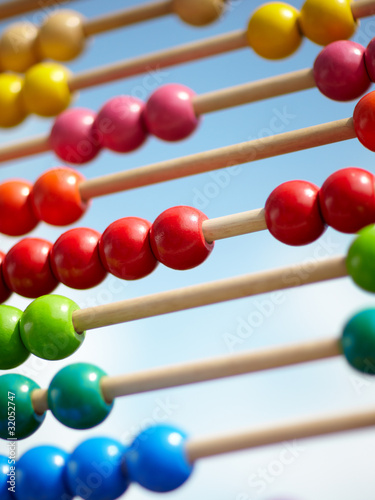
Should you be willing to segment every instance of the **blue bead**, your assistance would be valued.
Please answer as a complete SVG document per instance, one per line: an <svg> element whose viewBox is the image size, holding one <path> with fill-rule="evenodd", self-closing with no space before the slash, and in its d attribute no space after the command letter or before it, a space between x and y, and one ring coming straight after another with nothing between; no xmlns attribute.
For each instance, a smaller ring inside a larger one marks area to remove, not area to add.
<svg viewBox="0 0 375 500"><path fill-rule="evenodd" d="M101 437L94 437L83 442L77 447L71 455L67 463L67 479L70 490L76 495L89 500L114 500L123 494L127 489L129 482L122 469L122 464L125 447L119 442L113 439Z"/></svg>
<svg viewBox="0 0 375 500"><path fill-rule="evenodd" d="M68 488L65 476L67 471L65 467L69 456L66 452L56 447L50 446L39 446L26 451L17 462L16 471L16 500L72 500L73 498Z"/></svg>
<svg viewBox="0 0 375 500"><path fill-rule="evenodd" d="M341 340L341 344L344 355L351 366L361 372L371 375L375 375L375 309L367 309L358 313L349 320L344 329Z"/></svg>
<svg viewBox="0 0 375 500"><path fill-rule="evenodd" d="M13 476L14 469L10 469L16 467L12 459L4 456L0 456L0 496L1 500L12 500L12 496L10 491L14 491L15 487L14 474Z"/></svg>
<svg viewBox="0 0 375 500"><path fill-rule="evenodd" d="M193 467L186 458L185 449L186 434L180 430L172 426L166 425L156 425L146 429L138 435L124 455L126 469L129 476L129 479L138 483L149 490L157 492L166 492L174 490L183 484L191 474Z"/></svg>

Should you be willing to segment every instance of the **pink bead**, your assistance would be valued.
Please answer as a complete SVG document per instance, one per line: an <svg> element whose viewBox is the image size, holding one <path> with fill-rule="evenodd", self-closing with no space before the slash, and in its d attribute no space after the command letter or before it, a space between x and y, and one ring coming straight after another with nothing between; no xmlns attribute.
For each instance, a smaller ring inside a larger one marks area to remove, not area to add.
<svg viewBox="0 0 375 500"><path fill-rule="evenodd" d="M119 96L111 99L105 104L98 113L93 126L102 146L111 150L122 153L133 151L142 145L148 136L148 132L143 119L144 102L137 98L130 96Z"/></svg>
<svg viewBox="0 0 375 500"><path fill-rule="evenodd" d="M74 164L83 164L92 160L99 153L101 146L99 139L93 129L93 124L97 114L91 110L84 108L73 108L62 113L56 118L50 134L50 145L58 157L67 162Z"/></svg>
<svg viewBox="0 0 375 500"><path fill-rule="evenodd" d="M195 130L199 123L199 119L196 115L192 103L192 98L195 94L192 90L185 86L178 84L169 84L161 87L154 92L147 101L144 116L147 127L150 133L161 139L168 141L177 141L186 138Z"/></svg>
<svg viewBox="0 0 375 500"><path fill-rule="evenodd" d="M333 42L324 48L317 57L314 64L314 76L316 84L319 90L327 97L337 101L347 101L355 99L361 96L369 87L371 83L366 68L364 56L365 48L361 45L352 41L343 40Z"/></svg>
<svg viewBox="0 0 375 500"><path fill-rule="evenodd" d="M375 82L375 38L373 38L369 43L366 49L365 50L365 63L369 77L370 77L371 81Z"/></svg>

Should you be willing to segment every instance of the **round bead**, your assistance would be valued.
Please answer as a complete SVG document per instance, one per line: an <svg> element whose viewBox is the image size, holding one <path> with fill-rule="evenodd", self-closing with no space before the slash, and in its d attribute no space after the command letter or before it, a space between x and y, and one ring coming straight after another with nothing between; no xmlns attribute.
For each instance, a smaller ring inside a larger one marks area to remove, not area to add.
<svg viewBox="0 0 375 500"><path fill-rule="evenodd" d="M375 152L375 91L372 91L361 98L355 107L353 115L353 122L356 135L358 139L365 147L374 152Z"/></svg>
<svg viewBox="0 0 375 500"><path fill-rule="evenodd" d="M81 54L85 47L86 40L83 26L84 18L78 13L71 10L59 10L48 17L41 26L39 30L38 47L43 59L47 58L59 61L69 61Z"/></svg>
<svg viewBox="0 0 375 500"><path fill-rule="evenodd" d="M3 272L3 262L6 254L0 251L0 303L4 302L9 298L12 293L12 292L7 286L4 279Z"/></svg>
<svg viewBox="0 0 375 500"><path fill-rule="evenodd" d="M371 225L361 230L356 238L351 245L347 254L346 265L348 273L356 284L364 290L375 293L375 226Z"/></svg>
<svg viewBox="0 0 375 500"><path fill-rule="evenodd" d="M358 168L347 168L336 171L326 179L321 188L319 195L319 203L323 217L327 224L339 231L346 233L354 233L373 222L375 222L375 176L371 173L365 170Z"/></svg>
<svg viewBox="0 0 375 500"><path fill-rule="evenodd" d="M319 188L315 185L306 181L296 180L283 183L273 190L266 202L265 207L265 216L267 227L273 236L280 241L286 244L295 246L308 244L314 241L321 236L325 229L325 223L320 213L318 198Z"/></svg>
<svg viewBox="0 0 375 500"><path fill-rule="evenodd" d="M72 493L78 497L87 498L91 500L114 500L121 496L126 490L129 484L128 480L122 470L122 460L125 449L121 443L111 438L96 437L83 441L73 452L68 459L66 471L67 482Z"/></svg>
<svg viewBox="0 0 375 500"><path fill-rule="evenodd" d="M300 27L304 35L312 41L320 45L327 45L334 41L348 39L352 36L356 29L357 25L352 13L350 0L317 0L306 0L301 10L299 19Z"/></svg>
<svg viewBox="0 0 375 500"><path fill-rule="evenodd" d="M366 68L369 76L372 82L374 82L375 80L375 38L373 38L366 47L364 56Z"/></svg>
<svg viewBox="0 0 375 500"><path fill-rule="evenodd" d="M151 249L149 235L151 223L144 219L133 217L128 217L117 220L107 227L102 236L99 243L99 248L101 260L106 270L120 279L133 280L143 278L152 272L156 267L158 263Z"/></svg>
<svg viewBox="0 0 375 500"><path fill-rule="evenodd" d="M0 343L1 347L0 354L0 370L6 370L14 368L22 364L29 357L30 353L25 347L20 336L19 321L23 313L20 309L6 305L0 305Z"/></svg>
<svg viewBox="0 0 375 500"><path fill-rule="evenodd" d="M182 206L178 206L168 209L158 216L154 222L150 230L150 239L152 251L157 259L166 266L178 270L185 270L193 268L201 264L210 254L214 247L214 242L210 243L206 242L202 229L203 220L207 220L207 216L199 210L192 207Z"/></svg>
<svg viewBox="0 0 375 500"><path fill-rule="evenodd" d="M66 484L66 465L69 455L61 449L54 446L44 446L32 448L25 452L17 462L16 471L16 496L17 500L32 500L36 499L45 500L74 500Z"/></svg>
<svg viewBox="0 0 375 500"><path fill-rule="evenodd" d="M354 368L363 373L375 375L375 309L368 309L362 311L351 318L345 326L343 332L341 339L341 344L344 355L349 364Z"/></svg>
<svg viewBox="0 0 375 500"><path fill-rule="evenodd" d="M252 15L249 22L247 32L247 38L249 46L260 56L269 59L279 59L287 57L294 53L301 44L302 38L298 24L299 11L293 7L283 2L271 2L263 5L256 9Z"/></svg>
<svg viewBox="0 0 375 500"><path fill-rule="evenodd" d="M67 68L56 63L40 63L35 65L26 72L23 93L25 103L28 111L44 117L52 117L57 115L67 108L71 101L71 95L68 83L69 75Z"/></svg>
<svg viewBox="0 0 375 500"><path fill-rule="evenodd" d="M139 434L125 453L124 457L126 470L129 476L129 479L138 483L149 490L157 492L166 492L174 490L183 484L189 477L194 467L188 461L185 452L185 442L187 437L185 433L173 426L160 424L150 427Z"/></svg>
<svg viewBox="0 0 375 500"><path fill-rule="evenodd" d="M31 193L31 202L35 213L39 219L50 224L58 226L62 226L74 223L83 215L89 206L89 202L83 201L80 194L79 184L86 179L82 174L68 167L58 167L49 170L42 174L35 182Z"/></svg>
<svg viewBox="0 0 375 500"><path fill-rule="evenodd" d="M157 137L166 141L176 141L184 139L191 135L197 127L200 119L196 116L192 102L192 98L195 94L192 90L183 85L177 84L167 84L159 88L151 95L146 104L144 115L145 122L149 132Z"/></svg>
<svg viewBox="0 0 375 500"><path fill-rule="evenodd" d="M64 359L74 353L81 345L85 337L85 332L77 333L74 328L72 320L72 316L73 312L79 309L78 305L68 298L57 295L46 295L35 300L26 308L19 322L20 332L21 338L26 348L33 354L43 359L54 360Z"/></svg>
<svg viewBox="0 0 375 500"><path fill-rule="evenodd" d="M60 370L52 380L48 389L48 406L57 420L68 427L76 429L86 429L91 428L101 423L109 414L113 406L104 400L100 386L100 379L107 374L96 366L86 363L75 363L67 366Z"/></svg>
<svg viewBox="0 0 375 500"><path fill-rule="evenodd" d="M183 22L195 26L204 26L213 22L219 18L225 9L225 0L172 0L172 10Z"/></svg>
<svg viewBox="0 0 375 500"><path fill-rule="evenodd" d="M73 164L83 164L88 162L97 156L101 148L99 139L93 128L93 124L96 117L96 113L86 108L73 108L61 113L55 120L50 133L49 141L51 148L60 159Z"/></svg>
<svg viewBox="0 0 375 500"><path fill-rule="evenodd" d="M3 500L11 500L15 498L7 488L12 488L15 492L15 462L15 458L11 452L8 457L0 455L0 498Z"/></svg>
<svg viewBox="0 0 375 500"><path fill-rule="evenodd" d="M4 128L17 126L27 117L27 111L24 103L22 91L24 85L24 81L23 77L13 74L4 73L0 75L0 107L1 111L0 116L0 127Z"/></svg>
<svg viewBox="0 0 375 500"><path fill-rule="evenodd" d="M35 228L39 221L34 212L30 199L30 193L32 189L32 185L29 181L16 179L3 182L0 185L0 211L1 215L0 222L0 232L10 236L18 236L26 234Z"/></svg>
<svg viewBox="0 0 375 500"><path fill-rule="evenodd" d="M148 136L148 132L144 122L143 115L145 106L144 102L135 97L129 96L118 96L107 101L98 113L93 126L96 135L102 146L116 152L125 153L135 150L143 144Z"/></svg>
<svg viewBox="0 0 375 500"><path fill-rule="evenodd" d="M53 245L50 256L51 267L54 275L61 282L67 286L77 289L87 289L95 286L102 282L106 276L106 271L101 262L99 255L98 244L101 234L93 229L85 228L74 228L62 234Z"/></svg>
<svg viewBox="0 0 375 500"><path fill-rule="evenodd" d="M24 72L41 60L38 53L37 46L38 28L33 24L24 20L23 22L14 23L4 30L0 38L0 64L3 69L20 73Z"/></svg>
<svg viewBox="0 0 375 500"><path fill-rule="evenodd" d="M40 389L39 385L32 380L22 375L12 373L0 375L0 438L4 439L11 438L17 438L18 440L26 438L35 432L43 422L46 414L40 415L36 414L33 408L31 398L32 391L36 389ZM15 414L14 427L7 424L10 422L8 414L8 401L15 403L16 409ZM15 435L9 434L15 430ZM11 398L14 393L14 399Z"/></svg>
<svg viewBox="0 0 375 500"><path fill-rule="evenodd" d="M346 101L359 98L369 87L371 83L367 72L364 58L365 48L361 45L352 41L344 40L334 42L330 44L322 50L316 59L313 68L315 81L318 88L326 97L339 101Z"/></svg>

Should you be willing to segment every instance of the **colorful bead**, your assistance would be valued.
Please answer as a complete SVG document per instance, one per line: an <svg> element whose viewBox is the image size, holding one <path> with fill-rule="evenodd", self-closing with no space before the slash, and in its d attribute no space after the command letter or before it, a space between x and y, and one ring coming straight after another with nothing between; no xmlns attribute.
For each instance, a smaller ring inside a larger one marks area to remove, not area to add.
<svg viewBox="0 0 375 500"><path fill-rule="evenodd" d="M98 244L101 234L93 229L85 228L74 228L62 234L53 245L50 256L50 262L53 273L58 280L67 286L77 289L86 289L94 287L103 281L107 274L105 269L102 264L99 255Z"/></svg>
<svg viewBox="0 0 375 500"><path fill-rule="evenodd" d="M128 489L129 482L122 469L122 459L125 448L121 443L111 438L98 437L94 437L84 441L73 451L68 460L66 468L66 476L68 485L73 495L92 500L114 500L121 496Z"/></svg>
<svg viewBox="0 0 375 500"><path fill-rule="evenodd" d="M69 78L69 71L64 66L54 63L40 63L35 65L26 72L23 93L26 109L30 112L45 117L49 117L56 116L67 108L71 101L71 95L68 82Z"/></svg>
<svg viewBox="0 0 375 500"><path fill-rule="evenodd" d="M318 198L319 188L315 185L306 181L295 180L283 183L273 190L266 202L265 207L265 218L268 229L275 238L284 243L290 245L303 245L311 243L321 236L325 229L325 223L320 213Z"/></svg>
<svg viewBox="0 0 375 500"><path fill-rule="evenodd" d="M133 217L126 217L118 220L109 225L102 235L99 244L100 257L103 265L110 273L121 279L130 280L134 280L142 278L150 274L156 267L158 263L151 249L149 234L151 223L144 219Z"/></svg>
<svg viewBox="0 0 375 500"><path fill-rule="evenodd" d="M58 167L49 170L42 174L35 182L31 193L31 202L35 213L39 219L50 224L58 226L62 226L74 223L83 215L89 206L89 202L83 201L80 194L79 184L86 179L82 174L68 167Z"/></svg>
<svg viewBox="0 0 375 500"><path fill-rule="evenodd" d="M0 251L0 303L4 302L9 298L12 293L12 292L7 286L4 279L3 272L3 262L6 254Z"/></svg>
<svg viewBox="0 0 375 500"><path fill-rule="evenodd" d="M195 26L204 26L213 22L221 16L225 9L225 0L172 0L172 9L175 14L178 15L181 20L186 23Z"/></svg>
<svg viewBox="0 0 375 500"><path fill-rule="evenodd" d="M143 431L137 436L124 455L125 466L130 480L134 481L138 483L149 490L157 492L166 492L174 490L183 484L189 477L194 467L188 462L185 451L186 434L173 426L160 424L150 427Z"/></svg>
<svg viewBox="0 0 375 500"><path fill-rule="evenodd" d="M364 56L365 49L361 44L346 40L333 42L322 50L316 59L313 68L315 81L318 88L326 97L339 101L346 101L359 98L369 87L371 83L366 68Z"/></svg>
<svg viewBox="0 0 375 500"><path fill-rule="evenodd" d="M46 415L45 412L41 415L36 414L33 408L31 398L32 391L36 389L40 389L39 385L32 380L22 375L11 373L0 376L0 439L22 439L26 438L35 432L43 422ZM8 410L8 402L13 402L16 407L15 416L13 421L13 414L9 419ZM8 423L14 421L14 426Z"/></svg>
<svg viewBox="0 0 375 500"><path fill-rule="evenodd" d="M371 225L361 230L356 238L351 245L348 252L346 260L346 265L348 273L356 284L364 290L375 293L375 226Z"/></svg>
<svg viewBox="0 0 375 500"><path fill-rule="evenodd" d="M1 111L0 116L0 127L4 128L17 126L25 119L28 113L25 106L22 93L24 84L24 79L20 76L13 74L4 73L0 75L0 107Z"/></svg>
<svg viewBox="0 0 375 500"><path fill-rule="evenodd" d="M46 295L31 302L24 312L19 322L21 338L26 348L33 354L43 359L54 360L63 359L74 353L81 345L85 337L85 332L77 333L74 328L72 320L72 316L73 312L79 309L78 305L68 298L57 295Z"/></svg>
<svg viewBox="0 0 375 500"><path fill-rule="evenodd" d="M319 195L319 202L321 211L324 219L328 225L339 231L346 233L354 233L375 221L375 176L371 173L365 170L358 168L345 168L337 171L330 175L322 185Z"/></svg>
<svg viewBox="0 0 375 500"><path fill-rule="evenodd" d="M3 69L20 73L24 72L41 60L38 51L37 46L38 28L33 24L26 21L22 21L11 25L3 31L0 40L0 64Z"/></svg>
<svg viewBox="0 0 375 500"><path fill-rule="evenodd" d="M166 266L178 270L186 270L197 266L204 262L214 248L214 242L209 243L205 240L202 229L203 220L207 220L207 216L199 210L192 207L182 206L177 206L166 210L157 217L150 230L150 239L152 251L157 259Z"/></svg>
<svg viewBox="0 0 375 500"><path fill-rule="evenodd" d="M48 391L48 405L56 419L68 427L76 429L86 429L91 428L101 423L109 414L114 404L106 402L103 397L100 386L100 379L107 374L96 366L86 363L76 363L65 367L57 373L50 384Z"/></svg>
<svg viewBox="0 0 375 500"><path fill-rule="evenodd" d="M20 336L19 321L23 313L20 309L10 306L4 305L0 305L0 343L1 347L0 354L0 370L6 370L14 368L22 364L29 357L30 353L25 347Z"/></svg>
<svg viewBox="0 0 375 500"><path fill-rule="evenodd" d="M306 0L301 10L299 19L300 27L304 35L312 41L320 45L327 45L334 41L348 39L352 36L356 29L357 25L356 21L353 17L350 0Z"/></svg>
<svg viewBox="0 0 375 500"><path fill-rule="evenodd" d="M302 38L298 24L299 11L293 7L283 2L271 2L263 5L254 11L250 19L247 30L247 38L249 46L260 56L269 59L279 59L287 57L294 53L301 44Z"/></svg>
<svg viewBox="0 0 375 500"><path fill-rule="evenodd" d="M32 189L32 184L25 180L16 180L8 180L0 184L0 211L1 215L0 222L0 232L10 236L18 236L26 234L35 228L39 221L33 210L30 198L30 193Z"/></svg>
<svg viewBox="0 0 375 500"><path fill-rule="evenodd" d="M192 100L195 94L192 90L183 85L177 84L167 84L159 88L151 95L146 104L144 115L145 122L149 132L157 137L166 141L176 141L184 139L191 135L198 125L200 120L195 113Z"/></svg>
<svg viewBox="0 0 375 500"><path fill-rule="evenodd" d="M148 135L148 131L144 123L143 114L145 107L144 102L137 98L130 96L119 96L111 99L105 103L98 113L93 126L93 129L102 146L116 152L124 153L132 151L141 146L145 141Z"/></svg>
<svg viewBox="0 0 375 500"><path fill-rule="evenodd" d="M364 56L366 68L369 76L372 82L374 82L375 80L375 38L373 38L366 47Z"/></svg>
<svg viewBox="0 0 375 500"><path fill-rule="evenodd" d="M351 366L361 372L366 374L375 375L375 309L367 309L357 314L345 325L341 340L342 349L346 359Z"/></svg>
<svg viewBox="0 0 375 500"><path fill-rule="evenodd" d="M375 91L372 91L361 98L355 107L353 115L353 122L356 135L358 139L365 147L374 152L375 152Z"/></svg>
<svg viewBox="0 0 375 500"><path fill-rule="evenodd" d="M14 497L9 489L10 487L14 493L15 489L15 459L12 452L9 457L7 456L0 455L0 498L3 500L13 500Z"/></svg>

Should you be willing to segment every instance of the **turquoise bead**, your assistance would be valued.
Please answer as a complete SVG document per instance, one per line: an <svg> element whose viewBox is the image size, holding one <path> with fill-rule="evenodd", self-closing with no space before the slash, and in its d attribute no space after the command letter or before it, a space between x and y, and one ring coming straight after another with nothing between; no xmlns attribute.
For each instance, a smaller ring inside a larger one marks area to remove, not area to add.
<svg viewBox="0 0 375 500"><path fill-rule="evenodd" d="M101 392L100 383L101 378L107 374L104 371L94 365L85 363L77 363L65 367L56 374L51 383L48 390L48 405L54 416L62 423L70 428L79 429L87 429L95 426L102 422L108 415L113 407L113 403L110 404L105 401Z"/></svg>
<svg viewBox="0 0 375 500"><path fill-rule="evenodd" d="M371 225L359 231L357 238L353 242L350 247L347 255L346 264L348 273L356 284L364 290L375 293L375 226Z"/></svg>
<svg viewBox="0 0 375 500"><path fill-rule="evenodd" d="M345 357L351 366L363 373L375 375L375 309L367 309L357 314L351 318L344 328L341 340L342 349Z"/></svg>
<svg viewBox="0 0 375 500"><path fill-rule="evenodd" d="M23 314L20 309L6 305L0 305L0 370L6 370L14 368L22 364L29 357L30 353L25 347L21 339L19 327L19 320Z"/></svg>

